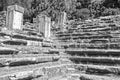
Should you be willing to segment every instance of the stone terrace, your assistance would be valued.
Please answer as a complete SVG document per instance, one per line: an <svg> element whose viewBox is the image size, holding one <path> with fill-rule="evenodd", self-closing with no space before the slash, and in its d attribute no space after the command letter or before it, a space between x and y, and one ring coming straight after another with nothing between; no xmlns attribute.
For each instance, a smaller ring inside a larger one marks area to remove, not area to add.
<svg viewBox="0 0 120 80"><path fill-rule="evenodd" d="M68 26L68 28L64 31L54 31L54 35L51 37L46 34L53 33L52 31L48 31L51 26L50 25L50 21L46 21L49 18L44 18L48 16L42 15L44 16L38 16L43 19L38 21L37 27L34 27L34 24L27 23L27 24L22 27L21 28L21 24L20 24L15 21L12 21L16 23L8 28L2 28L0 32L0 80L97 80L95 79L102 80L119 80L120 78L120 49L119 51L120 46L119 41L120 41L119 34L120 22L119 24L120 19L120 15L113 16L101 17L97 19L89 20L87 20L83 22L79 21L71 22L70 25L64 25L60 18L60 21L58 25L64 27L64 26ZM16 6L14 6L15 8L15 12L20 15L17 10ZM19 26L15 27L16 24L18 25L19 24ZM47 27L47 30L44 28L42 27ZM43 32L40 31L41 27ZM21 18L18 19L22 20ZM45 23L43 23L44 21L45 20ZM10 21L12 20L7 20Z"/></svg>
<svg viewBox="0 0 120 80"><path fill-rule="evenodd" d="M90 76L87 79L85 78L79 80L97 80L92 78L91 73L94 77L101 76L115 75L119 76L120 70L119 71L120 65L119 61L120 57L120 43L120 23L119 25L120 19L120 15L115 15L117 16L110 16L102 17L95 19L83 21L76 21L72 23L68 26L67 30L63 32L63 31L56 32L56 36L58 41L60 42L61 46L61 48L65 49L65 53L66 53L70 56L66 56L72 61L77 65L77 70ZM111 77L111 80L117 80L116 78L112 79ZM96 79L102 80L101 77L99 78ZM110 80L108 79L103 79L106 80Z"/></svg>

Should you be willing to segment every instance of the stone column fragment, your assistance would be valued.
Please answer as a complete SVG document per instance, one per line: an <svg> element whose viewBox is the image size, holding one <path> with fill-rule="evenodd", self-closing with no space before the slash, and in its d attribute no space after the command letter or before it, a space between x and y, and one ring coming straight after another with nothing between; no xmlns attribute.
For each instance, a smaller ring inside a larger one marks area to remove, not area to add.
<svg viewBox="0 0 120 80"><path fill-rule="evenodd" d="M51 34L51 18L45 15L41 15L37 16L38 20L37 24L38 24L39 31L41 34L42 32L45 38L50 38Z"/></svg>
<svg viewBox="0 0 120 80"><path fill-rule="evenodd" d="M22 28L23 22L23 18L24 8L17 5L10 5L12 6L8 6L7 11L6 23L6 27L10 30L17 29L21 30Z"/></svg>

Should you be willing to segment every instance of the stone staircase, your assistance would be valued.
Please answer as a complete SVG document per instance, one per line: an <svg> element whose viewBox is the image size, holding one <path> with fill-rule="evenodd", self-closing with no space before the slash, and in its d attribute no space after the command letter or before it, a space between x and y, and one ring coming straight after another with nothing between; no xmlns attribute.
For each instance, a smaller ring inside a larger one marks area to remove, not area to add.
<svg viewBox="0 0 120 80"><path fill-rule="evenodd" d="M56 46L53 42L48 40L48 41L40 34L39 33L34 31L35 30L30 31L29 29L24 30L23 28L23 31L14 30L12 31L6 30L6 31L4 30L0 32L0 71L0 80L34 80L38 79L39 80L43 78L45 80L44 77L45 76L46 78L48 71L50 76L51 71L52 71L56 68L60 68L61 71L62 69L60 65L70 63L68 62L60 61L59 59L61 58L59 52L59 51L56 47ZM65 66L67 65L63 65L63 67ZM47 78L49 78L48 76ZM62 72L61 73L62 75Z"/></svg>
<svg viewBox="0 0 120 80"><path fill-rule="evenodd" d="M57 31L53 40L48 40L44 38L41 34L32 29L23 29L23 31L8 31L4 30L0 32L0 80L98 80L119 80L120 78L120 57L119 59L120 53L120 46L119 44L120 40L119 35L120 23L119 25L120 16L119 15L115 16L101 17L97 19L93 19L92 21L76 22L72 23L70 27L69 26L66 32Z"/></svg>
<svg viewBox="0 0 120 80"><path fill-rule="evenodd" d="M115 16L113 16L101 17L97 19L89 20L89 21L87 20L83 22L79 22L73 23L71 27L68 27L67 31L65 32L56 32L56 36L58 39L60 43L62 48L65 49L65 53L67 54L66 58L67 58L76 64L74 66L77 71L77 76L79 79L77 80L115 80L119 80L120 78L120 65L119 61L120 57L120 43L120 36L120 23L119 25L120 16L118 15ZM70 80L66 78L65 80Z"/></svg>

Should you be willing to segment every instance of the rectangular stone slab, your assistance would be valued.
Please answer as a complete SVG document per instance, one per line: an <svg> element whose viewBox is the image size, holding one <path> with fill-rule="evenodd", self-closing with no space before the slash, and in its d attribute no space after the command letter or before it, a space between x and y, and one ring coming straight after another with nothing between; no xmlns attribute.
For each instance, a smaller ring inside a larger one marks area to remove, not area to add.
<svg viewBox="0 0 120 80"><path fill-rule="evenodd" d="M97 64L110 65L116 65L120 64L120 58L112 57L89 57L81 56L83 57L79 56L71 56L73 57L69 57L69 59L76 63L86 63Z"/></svg>
<svg viewBox="0 0 120 80"><path fill-rule="evenodd" d="M8 6L7 11L6 24L6 25L9 30L13 30L14 28L14 30L19 29L17 30L22 30L23 20L23 18L24 8L17 5L11 5L13 6Z"/></svg>
<svg viewBox="0 0 120 80"><path fill-rule="evenodd" d="M76 69L77 69L81 71L85 71L85 73L90 74L96 74L107 75L108 74L119 75L120 71L120 67L118 66L114 67L116 66L110 66L98 65L84 64L76 64Z"/></svg>
<svg viewBox="0 0 120 80"><path fill-rule="evenodd" d="M1 67L6 66L19 66L26 65L35 64L48 62L52 62L56 60L56 61L59 60L60 57L58 56L44 56L42 57L32 57L18 58L1 58L0 61Z"/></svg>
<svg viewBox="0 0 120 80"><path fill-rule="evenodd" d="M15 54L19 52L20 51L18 51L15 49L10 48L6 47L0 47L0 54L6 54L4 55L9 54Z"/></svg>
<svg viewBox="0 0 120 80"><path fill-rule="evenodd" d="M27 41L17 40L6 40L1 42L4 44L13 45L27 45Z"/></svg>

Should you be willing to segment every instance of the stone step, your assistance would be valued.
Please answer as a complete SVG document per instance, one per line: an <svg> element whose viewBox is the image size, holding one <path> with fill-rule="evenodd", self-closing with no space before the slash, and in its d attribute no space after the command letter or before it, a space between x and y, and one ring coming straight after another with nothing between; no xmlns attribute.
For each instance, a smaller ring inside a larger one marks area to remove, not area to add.
<svg viewBox="0 0 120 80"><path fill-rule="evenodd" d="M108 43L110 42L106 43L104 43L100 42L102 43L97 42L95 43L76 43L64 45L61 45L61 47L65 48L65 47L69 48L73 48L73 49L77 48L84 49L120 49L120 44L116 42L114 43Z"/></svg>
<svg viewBox="0 0 120 80"><path fill-rule="evenodd" d="M9 47L7 48L12 47L14 49L16 49L20 51L19 53L26 54L42 54L42 53L55 54L53 53L58 54L59 53L58 49L54 48L47 47L35 46L29 46L31 45L27 46L21 45L20 46L16 45L4 45L4 47Z"/></svg>
<svg viewBox="0 0 120 80"><path fill-rule="evenodd" d="M101 76L89 74L90 75L86 74L80 74L80 75L79 79L82 80L119 80L120 77L115 77L113 76L114 77L110 76L112 77L108 76Z"/></svg>
<svg viewBox="0 0 120 80"><path fill-rule="evenodd" d="M58 76L67 74L68 73L67 68L67 66L70 66L68 65L64 63L65 64L57 64L49 66L45 65L47 66L42 67L42 66L38 68L35 69L35 67L33 70L25 71L21 71L9 74L1 76L0 75L0 80L3 79L1 80L6 80L4 79L8 80L10 79L11 80L27 80L25 79L29 80L33 79L34 80L34 78L46 77L47 79L51 79L50 78Z"/></svg>
<svg viewBox="0 0 120 80"><path fill-rule="evenodd" d="M119 80L120 77L112 76L107 76L93 75L91 74L87 75L89 74L79 73L74 73L70 74L67 74L63 76L55 77L51 79L47 79L50 80ZM40 79L34 79L37 80L42 80ZM44 79L43 78L43 80L44 80ZM46 79L45 78L45 80L46 80Z"/></svg>
<svg viewBox="0 0 120 80"><path fill-rule="evenodd" d="M34 64L43 63L47 62L51 62L58 61L60 57L58 56L42 56L40 57L33 57L19 58L0 58L0 61L1 67L12 66L20 66Z"/></svg>
<svg viewBox="0 0 120 80"><path fill-rule="evenodd" d="M22 39L34 41L43 41L43 38L33 36L23 35L19 34L15 34L11 36L13 37L11 38Z"/></svg>
<svg viewBox="0 0 120 80"><path fill-rule="evenodd" d="M39 54L25 54L19 53L13 56L14 55L0 55L0 59L3 58L21 58L34 57L42 57L55 56L59 56L59 54L43 54L45 53Z"/></svg>
<svg viewBox="0 0 120 80"><path fill-rule="evenodd" d="M25 40L38 41L43 41L43 37L41 37L37 35L38 36L33 35L29 35L29 33L24 31L20 32L11 31L7 31L5 32L1 32L0 35L4 37L7 36L12 37L10 38L21 39ZM7 32L7 33L6 34L6 32Z"/></svg>
<svg viewBox="0 0 120 80"><path fill-rule="evenodd" d="M80 63L87 64L85 63L94 64L100 65L98 64L103 65L120 65L120 58L118 57L95 57L81 56L72 56L68 58L70 59L70 60L76 63Z"/></svg>
<svg viewBox="0 0 120 80"><path fill-rule="evenodd" d="M120 54L120 50L114 49L81 49L77 48L75 49L66 49L66 51L64 51L68 54L73 55L88 56L116 56L116 57L120 56L119 52Z"/></svg>
<svg viewBox="0 0 120 80"><path fill-rule="evenodd" d="M6 41L2 41L1 43L11 45L27 45L27 41L17 40L4 40Z"/></svg>
<svg viewBox="0 0 120 80"><path fill-rule="evenodd" d="M81 72L85 72L87 74L92 74L105 76L103 75L114 75L119 76L120 74L120 66L110 66L100 65L86 64L76 64L76 69Z"/></svg>
<svg viewBox="0 0 120 80"><path fill-rule="evenodd" d="M59 54L60 50L59 52L59 49L49 49L49 52L47 53L52 54Z"/></svg>
<svg viewBox="0 0 120 80"><path fill-rule="evenodd" d="M19 51L13 48L5 47L0 47L0 56L2 54L6 55L11 54L17 54Z"/></svg>
<svg viewBox="0 0 120 80"><path fill-rule="evenodd" d="M119 80L120 77L108 76L102 76L89 74L88 76L88 74L80 73L77 73L68 75L69 76L68 79L65 80ZM61 78L61 80L62 80L62 79Z"/></svg>

